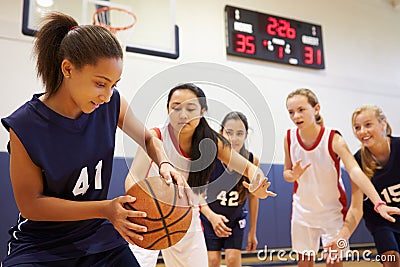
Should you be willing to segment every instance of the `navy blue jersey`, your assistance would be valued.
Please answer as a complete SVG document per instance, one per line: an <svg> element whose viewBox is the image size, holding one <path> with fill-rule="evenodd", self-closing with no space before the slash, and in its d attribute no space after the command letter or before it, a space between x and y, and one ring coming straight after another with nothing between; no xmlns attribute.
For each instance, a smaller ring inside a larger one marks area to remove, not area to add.
<svg viewBox="0 0 400 267"><path fill-rule="evenodd" d="M223 215L230 220L226 225L231 228L233 228L237 225L238 221L245 217L246 213L244 209L245 201L239 202L238 182L241 182L242 175L234 171L230 172L224 164L219 160L217 160L209 181L207 188L207 201L209 206L215 213ZM253 162L253 154L250 153L249 161ZM207 235L215 235L214 231L211 233L204 233ZM203 215L202 220L207 220Z"/></svg>
<svg viewBox="0 0 400 267"><path fill-rule="evenodd" d="M34 164L41 168L44 188L43 194L47 196L75 201L106 200L111 176L115 141L115 135L120 109L120 99L119 94L115 89L110 102L102 105L90 114L83 114L77 119L66 118L50 109L39 100L40 95L36 95L7 118L1 119L2 123L7 130L12 129L21 141ZM101 252L127 244L109 221L102 219L96 219L68 222L31 221L20 216L17 225L10 230L11 237L8 247L8 254L4 262L4 266L20 263L51 261L63 260Z"/></svg>
<svg viewBox="0 0 400 267"><path fill-rule="evenodd" d="M374 175L371 180L375 188L382 199L390 206L394 206L400 208L400 137L390 137L391 139L389 159L387 163L382 169L376 170ZM368 229L372 233L380 229L385 228L396 232L400 232L400 218L395 214L396 222L392 223L383 218L377 213L375 212L373 203L368 199L364 199L363 208L365 222ZM360 150L354 155L361 168L361 155Z"/></svg>

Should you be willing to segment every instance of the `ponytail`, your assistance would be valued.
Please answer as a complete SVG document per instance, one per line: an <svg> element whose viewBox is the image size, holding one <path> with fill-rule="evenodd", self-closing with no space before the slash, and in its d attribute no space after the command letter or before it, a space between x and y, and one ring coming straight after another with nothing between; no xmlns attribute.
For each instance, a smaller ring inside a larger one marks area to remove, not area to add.
<svg viewBox="0 0 400 267"><path fill-rule="evenodd" d="M218 152L214 150L218 147L218 136L216 132L210 127L203 116L195 130L192 138L191 151L191 171L188 180L188 185L194 189L196 193L204 193L204 187L209 181L210 176L214 168L217 157ZM211 162L208 166L199 166L199 163L208 163ZM196 162L200 157L202 158L202 162ZM213 154L214 158L210 158ZM198 171L192 171L193 170L200 170ZM200 147L201 144L204 147ZM202 154L200 148L203 152ZM202 141L206 141L202 143Z"/></svg>
<svg viewBox="0 0 400 267"><path fill-rule="evenodd" d="M86 25L78 26L78 23L70 16L58 12L54 12L45 17L43 25L35 36L34 53L37 58L37 75L42 81L49 96L54 95L58 90L64 77L61 68L61 64L64 59L67 59L79 69L86 65L95 65L100 58L114 58L123 59L123 54L122 49L116 37L108 30L100 26L92 25Z"/></svg>

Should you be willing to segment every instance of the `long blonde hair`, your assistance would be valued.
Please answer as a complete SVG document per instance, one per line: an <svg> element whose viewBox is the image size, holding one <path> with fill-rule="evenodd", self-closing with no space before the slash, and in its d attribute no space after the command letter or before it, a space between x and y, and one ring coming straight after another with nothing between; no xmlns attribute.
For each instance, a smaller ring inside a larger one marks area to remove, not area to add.
<svg viewBox="0 0 400 267"><path fill-rule="evenodd" d="M373 156L369 149L362 145L361 146L361 167L363 171L367 176L367 177L372 178L376 170L382 168ZM392 130L382 109L375 105L363 105L355 110L352 115L352 127L354 133L354 129L355 121L356 117L365 111L372 111L379 122L385 121L387 126L386 129L386 135L389 136L392 134Z"/></svg>
<svg viewBox="0 0 400 267"><path fill-rule="evenodd" d="M290 93L287 97L286 102L291 98L297 95L301 95L306 97L309 104L314 108L319 102L317 97L314 92L313 93L310 89L302 88L300 89L298 89ZM322 126L324 125L322 116L321 116L319 112L315 116L316 123Z"/></svg>

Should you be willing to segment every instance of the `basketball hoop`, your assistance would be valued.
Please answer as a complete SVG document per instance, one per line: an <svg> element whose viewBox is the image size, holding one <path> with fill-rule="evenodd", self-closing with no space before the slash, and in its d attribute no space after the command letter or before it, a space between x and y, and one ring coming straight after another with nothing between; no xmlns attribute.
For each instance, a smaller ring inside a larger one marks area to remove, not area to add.
<svg viewBox="0 0 400 267"><path fill-rule="evenodd" d="M133 27L137 20L135 14L128 10L122 8L114 7L103 7L96 10L93 15L93 24L101 26L109 30L114 34L116 34L121 31L125 31ZM117 18L124 21L119 24L115 24L114 19L112 24L110 20ZM123 12L124 16L120 16ZM115 15L111 15L111 13L114 14ZM123 17L126 19L121 19Z"/></svg>

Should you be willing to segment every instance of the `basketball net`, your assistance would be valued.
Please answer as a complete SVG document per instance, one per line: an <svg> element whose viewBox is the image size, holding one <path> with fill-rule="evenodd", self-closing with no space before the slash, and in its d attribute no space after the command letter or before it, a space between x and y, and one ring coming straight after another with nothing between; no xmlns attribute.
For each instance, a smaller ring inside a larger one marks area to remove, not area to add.
<svg viewBox="0 0 400 267"><path fill-rule="evenodd" d="M118 39L124 51L125 51L127 43L128 44L133 32L133 28L137 20L135 14L129 10L117 7L100 7L94 12L93 17L93 24L101 26L111 31Z"/></svg>

